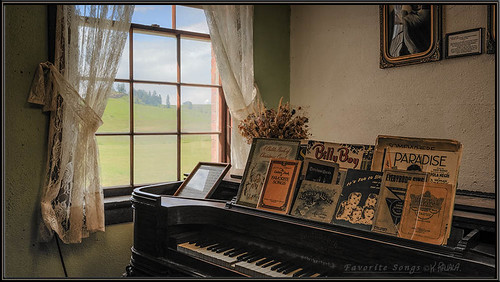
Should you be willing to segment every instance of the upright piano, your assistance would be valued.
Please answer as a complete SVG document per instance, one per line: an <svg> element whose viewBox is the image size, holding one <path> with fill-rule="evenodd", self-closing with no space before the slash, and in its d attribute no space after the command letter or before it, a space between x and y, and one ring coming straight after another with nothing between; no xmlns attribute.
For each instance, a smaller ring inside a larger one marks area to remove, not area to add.
<svg viewBox="0 0 500 282"><path fill-rule="evenodd" d="M127 267L127 276L140 277L272 277L390 278L428 277L445 278L497 278L495 199L457 194L453 220L453 227L447 245L440 246L324 223L274 213L238 205L234 200L239 184L238 180L225 178L219 185L210 199L192 199L171 196L183 181L154 185L134 189L131 199L134 211L134 239L130 263Z"/></svg>

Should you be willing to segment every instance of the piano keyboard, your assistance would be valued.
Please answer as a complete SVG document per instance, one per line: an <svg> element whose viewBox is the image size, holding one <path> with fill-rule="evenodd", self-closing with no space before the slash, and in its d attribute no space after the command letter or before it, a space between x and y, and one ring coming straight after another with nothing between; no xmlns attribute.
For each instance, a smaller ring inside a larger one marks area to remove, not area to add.
<svg viewBox="0 0 500 282"><path fill-rule="evenodd" d="M313 268L304 266L297 260L286 260L266 254L261 250L251 250L247 247L239 247L234 242L228 243L222 243L209 239L203 239L199 240L193 240L183 243L177 245L177 250L182 253L231 269L252 277L327 277L326 273L321 273Z"/></svg>

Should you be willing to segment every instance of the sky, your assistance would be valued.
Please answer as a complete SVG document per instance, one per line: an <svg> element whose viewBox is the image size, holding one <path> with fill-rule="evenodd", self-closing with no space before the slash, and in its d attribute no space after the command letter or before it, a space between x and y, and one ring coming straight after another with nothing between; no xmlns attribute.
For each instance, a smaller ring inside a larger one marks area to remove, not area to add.
<svg viewBox="0 0 500 282"><path fill-rule="evenodd" d="M143 80L154 80L166 82L176 82L177 77L176 38L172 37L144 34L135 32L134 37L134 79ZM211 84L211 42L188 39L181 39L181 82L205 84ZM135 5L132 22L145 25L157 24L161 27L172 28L172 22L171 5ZM204 33L208 33L208 27L203 10L177 5L177 29ZM194 104L210 104L210 89L185 87L181 91L181 102L190 101ZM169 94L171 106L176 103L176 93L175 87L171 86L140 84L135 84L134 88L149 91L155 91L162 96L162 102L164 105ZM129 44L127 38L127 43L123 50L122 57L116 78L129 79Z"/></svg>

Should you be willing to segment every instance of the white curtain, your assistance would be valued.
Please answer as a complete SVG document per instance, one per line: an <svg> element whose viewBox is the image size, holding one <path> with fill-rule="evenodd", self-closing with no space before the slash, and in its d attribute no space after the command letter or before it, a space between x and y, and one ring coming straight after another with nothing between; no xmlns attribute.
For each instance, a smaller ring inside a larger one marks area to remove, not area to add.
<svg viewBox="0 0 500 282"><path fill-rule="evenodd" d="M259 112L262 105L260 94L254 80L253 49L253 5L203 5L209 28L212 44L216 58L217 66L221 76L222 85L224 92L225 98L233 120L233 124L231 140L231 156L232 166L237 169L244 169L250 147L238 131L237 126L239 122L247 117L250 113Z"/></svg>
<svg viewBox="0 0 500 282"><path fill-rule="evenodd" d="M64 243L78 243L90 233L105 230L103 195L100 183L98 159L98 150L95 133L102 123L101 120L126 41L134 8L134 5L87 5L83 6L65 5L58 5L57 9L55 54L54 65L48 62L38 65L28 102L44 105L44 111L50 111L50 120L46 177L42 192L41 211L43 222L40 227L40 240L49 241L55 231Z"/></svg>

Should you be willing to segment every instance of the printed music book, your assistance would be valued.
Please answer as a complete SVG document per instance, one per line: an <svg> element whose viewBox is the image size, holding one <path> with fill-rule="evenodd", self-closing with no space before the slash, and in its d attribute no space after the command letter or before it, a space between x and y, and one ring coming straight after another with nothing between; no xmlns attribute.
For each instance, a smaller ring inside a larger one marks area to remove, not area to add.
<svg viewBox="0 0 500 282"><path fill-rule="evenodd" d="M300 140L292 140L269 138L254 138L251 147L246 165L243 174L236 199L237 204L243 205L255 208L259 199L264 182L270 160L273 158L281 159L294 160L297 158L299 152Z"/></svg>
<svg viewBox="0 0 500 282"><path fill-rule="evenodd" d="M428 172L431 182L440 183L450 183L456 188L459 167L461 159L462 149L462 145L458 141L447 139L415 138L411 137L400 137L379 135L376 142L372 165L372 170L377 171L382 171L386 169L413 170Z"/></svg>
<svg viewBox="0 0 500 282"><path fill-rule="evenodd" d="M427 173L416 171L394 170L390 169L384 171L383 177L380 190L377 211L374 220L372 231L394 236L398 236L398 230L400 222L408 184L409 181L419 181L423 182L427 181Z"/></svg>
<svg viewBox="0 0 500 282"><path fill-rule="evenodd" d="M383 173L381 172L364 170L348 169L346 175L344 183L340 197L338 201L332 223L358 229L371 231L376 210L381 181Z"/></svg>
<svg viewBox="0 0 500 282"><path fill-rule="evenodd" d="M290 210L296 185L298 180L302 161L297 160L275 159L271 159L268 168L264 184L256 207L259 209L271 211L278 213L287 214Z"/></svg>
<svg viewBox="0 0 500 282"><path fill-rule="evenodd" d="M307 219L329 223L332 219L339 196L341 192L341 186L336 184L338 175L339 167L337 163L323 161L314 159L306 158L303 163L301 175L301 180L290 215Z"/></svg>
<svg viewBox="0 0 500 282"><path fill-rule="evenodd" d="M300 180L307 180L320 183L333 184L337 183L337 181L339 170L339 165L336 163L318 160L317 159L305 158L303 161L302 169L300 175Z"/></svg>
<svg viewBox="0 0 500 282"><path fill-rule="evenodd" d="M445 245L449 236L447 230L451 228L453 205L455 195L452 185L453 184L409 181L404 204L402 216L399 228L399 237L439 245Z"/></svg>
<svg viewBox="0 0 500 282"><path fill-rule="evenodd" d="M353 169L364 170L370 170L374 149L374 145L346 144L313 140L309 140L305 152L305 158L309 158L338 163L341 170Z"/></svg>
<svg viewBox="0 0 500 282"><path fill-rule="evenodd" d="M457 182L462 152L462 144L456 140L448 139L426 138L402 137L394 136L378 135L376 142L372 165L372 170L377 171L383 171L387 169L416 170L428 173L428 181L435 183L448 183L452 185L453 193L455 193L457 188ZM449 233L452 229L447 229L446 237L449 237ZM453 201L450 206L455 206ZM451 200L454 201L454 196Z"/></svg>

